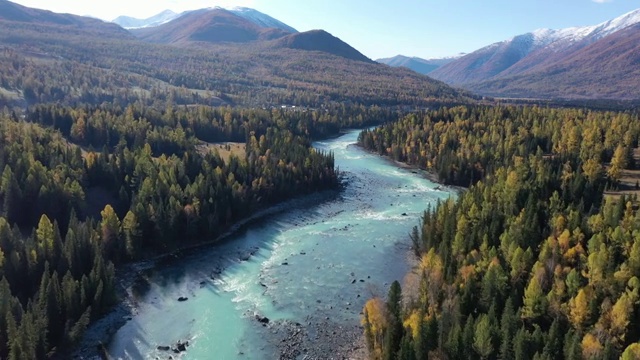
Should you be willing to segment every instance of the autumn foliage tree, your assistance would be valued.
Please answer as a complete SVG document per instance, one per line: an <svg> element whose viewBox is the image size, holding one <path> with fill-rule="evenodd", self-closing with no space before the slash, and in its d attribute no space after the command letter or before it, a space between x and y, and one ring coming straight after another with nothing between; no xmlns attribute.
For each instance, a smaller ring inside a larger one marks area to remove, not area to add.
<svg viewBox="0 0 640 360"><path fill-rule="evenodd" d="M419 290L404 295L414 301L407 302L403 311L406 338L401 345L402 350L413 344L415 358L462 359L602 359L634 358L640 338L638 305L640 282L639 242L640 224L635 198L604 199L604 189L615 185L621 171L629 166L630 149L638 146L640 123L636 114L532 107L462 107L409 115L397 122L363 132L358 139L365 148L433 171L446 183L471 186L453 199L441 202L424 213L421 223L410 236L421 260L415 270L421 277ZM428 347L421 335L426 333L433 342Z"/></svg>

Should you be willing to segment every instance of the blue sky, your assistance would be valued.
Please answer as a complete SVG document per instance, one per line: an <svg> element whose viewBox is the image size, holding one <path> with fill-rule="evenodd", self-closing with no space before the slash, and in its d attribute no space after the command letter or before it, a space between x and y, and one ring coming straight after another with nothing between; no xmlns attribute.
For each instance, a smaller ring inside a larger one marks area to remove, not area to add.
<svg viewBox="0 0 640 360"><path fill-rule="evenodd" d="M119 0L17 0L23 5L56 11L95 16L109 21L120 15L127 15L145 18L168 8L177 11L216 6L246 6L254 8L280 20L299 30L324 29L355 47L367 56L373 58L388 57L400 54L428 58L448 56L463 52L470 52L489 44L540 28L560 28L576 26L593 25L616 17L640 7L640 0L407 0L223 0L163 0L145 1Z"/></svg>

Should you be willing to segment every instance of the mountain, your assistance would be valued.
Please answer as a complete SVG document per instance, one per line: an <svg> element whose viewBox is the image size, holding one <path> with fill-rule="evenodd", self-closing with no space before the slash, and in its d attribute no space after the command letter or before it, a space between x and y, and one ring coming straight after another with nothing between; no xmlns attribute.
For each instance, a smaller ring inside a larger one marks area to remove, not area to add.
<svg viewBox="0 0 640 360"><path fill-rule="evenodd" d="M135 35L144 41L153 43L170 44L189 44L197 43L201 44L238 43L253 43L252 45L264 48L283 48L310 51L319 51L358 61L371 62L368 58L346 43L323 30L316 30L300 33L292 33L284 30L280 27L265 27L257 24L253 21L238 15L233 11L219 8L203 9L190 12L170 22L159 26L131 30ZM242 8L245 14L254 14L250 9Z"/></svg>
<svg viewBox="0 0 640 360"><path fill-rule="evenodd" d="M636 24L613 34L573 52L562 60L541 68L494 80L488 80L478 84L472 84L469 88L488 95L497 96L555 98L613 99L630 100L640 99L640 89L637 84L640 77L640 24Z"/></svg>
<svg viewBox="0 0 640 360"><path fill-rule="evenodd" d="M257 25L264 28L274 28L282 30L291 33L297 33L298 31L292 27L270 16L258 11L254 9L243 7L236 7L229 10L231 12L243 18L248 20Z"/></svg>
<svg viewBox="0 0 640 360"><path fill-rule="evenodd" d="M171 10L167 10L146 19L139 19L127 16L121 16L111 21L126 29L138 29L159 26L174 20L185 15L195 12L201 12L209 10L226 10L249 21L262 28L276 28L291 33L297 33L296 29L270 16L251 8L241 7L235 7L230 9L226 9L221 7L214 7L195 10L191 10L180 13L176 13Z"/></svg>
<svg viewBox="0 0 640 360"><path fill-rule="evenodd" d="M181 15L170 10L166 10L151 17L144 19L139 19L131 17L125 16L121 16L117 18L112 21L113 23L117 24L126 29L132 29L150 27L157 26L168 22L175 19Z"/></svg>
<svg viewBox="0 0 640 360"><path fill-rule="evenodd" d="M462 56L462 55L453 57L430 59L424 59L417 57L409 57L401 55L398 55L394 57L377 59L376 62L388 65L394 67L405 67L422 74L428 74L442 66L445 65Z"/></svg>
<svg viewBox="0 0 640 360"><path fill-rule="evenodd" d="M281 47L300 50L311 51L320 51L339 56L345 58L358 61L369 62L374 62L352 47L338 38L323 30L313 30L307 32L292 34L275 41L276 47Z"/></svg>
<svg viewBox="0 0 640 360"><path fill-rule="evenodd" d="M69 16L20 7L0 0L0 43L4 50L0 54L0 109L3 105L24 107L40 103L89 104L117 101L124 105L139 101L149 104L173 99L179 105L201 104L267 108L284 104L313 107L359 104L367 106L414 108L471 102L470 94L452 88L441 82L420 75L407 69L394 68L371 62L345 43L323 31L295 34L272 28L265 29L228 11L201 10L157 27L134 30L138 34L151 31L144 36L156 38L144 41L115 24L79 17L70 17L77 26L65 25ZM259 40L250 40L260 35Z"/></svg>
<svg viewBox="0 0 640 360"><path fill-rule="evenodd" d="M269 40L285 36L290 33L276 28L264 28L223 8L215 8L192 11L170 22L154 27L132 30L135 35L141 39L148 42L170 44L195 42L222 43L220 42L243 43L261 40Z"/></svg>
<svg viewBox="0 0 640 360"><path fill-rule="evenodd" d="M100 31L118 36L127 34L127 32L115 24L107 23L95 18L78 16L69 14L60 14L45 10L30 8L5 0L0 0L0 20L10 21L18 23L22 23L50 25L69 27L92 31Z"/></svg>
<svg viewBox="0 0 640 360"><path fill-rule="evenodd" d="M514 37L508 40L490 45L451 62L430 73L432 77L457 86L461 86L486 95L498 96L553 97L581 97L583 93L592 96L612 96L617 90L594 92L591 88L615 87L619 88L619 84L599 82L604 78L615 78L620 71L633 72L638 69L639 64L629 63L623 70L612 64L619 64L618 59L613 59L616 49L610 49L607 57L607 52L598 52L598 58L601 62L596 72L590 73L585 69L573 68L569 65L585 65L591 62L587 57L595 55L592 45L598 44L595 48L603 50L610 46L619 46L620 40L616 37L610 38L621 32L629 30L626 36L634 36L636 25L640 23L640 9L595 26L577 27L557 30L543 29ZM562 82L547 86L542 86L552 71L554 78ZM629 89L633 97L640 97L638 90ZM577 78L573 75L578 73L583 77ZM512 82L516 79L518 85ZM576 61L579 57L584 60Z"/></svg>

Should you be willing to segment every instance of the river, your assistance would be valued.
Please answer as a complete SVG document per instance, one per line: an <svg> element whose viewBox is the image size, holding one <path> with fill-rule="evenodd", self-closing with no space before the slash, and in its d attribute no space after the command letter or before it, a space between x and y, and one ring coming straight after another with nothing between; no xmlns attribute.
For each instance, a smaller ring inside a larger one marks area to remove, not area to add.
<svg viewBox="0 0 640 360"><path fill-rule="evenodd" d="M452 192L409 170L401 169L384 159L366 152L355 145L359 131L351 131L337 138L314 143L315 148L335 153L336 166L345 174L346 187L340 194L302 205L294 206L250 224L221 243L203 248L145 270L135 288L137 312L113 337L107 349L112 357L118 359L177 359L273 359L283 355L284 344L294 341L292 355L324 357L360 333L360 314L366 300L373 295L385 295L390 283L395 280L401 281L408 270L409 233L427 207L451 196ZM174 346L178 340L189 340L187 351L180 354L159 350L157 346ZM263 325L255 316L269 318L269 325ZM185 301L177 301L181 297L189 298Z"/></svg>

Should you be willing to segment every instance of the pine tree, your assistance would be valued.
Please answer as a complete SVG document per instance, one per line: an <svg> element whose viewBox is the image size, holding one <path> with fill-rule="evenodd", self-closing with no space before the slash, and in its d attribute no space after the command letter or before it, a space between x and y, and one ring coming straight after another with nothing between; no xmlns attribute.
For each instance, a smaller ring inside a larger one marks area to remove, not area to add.
<svg viewBox="0 0 640 360"><path fill-rule="evenodd" d="M389 318L389 325L388 325L385 337L384 358L390 360L395 358L400 348L400 344L403 336L403 328L401 314L401 306L402 296L401 287L398 281L394 281L391 285L388 296L387 307L387 311Z"/></svg>
<svg viewBox="0 0 640 360"><path fill-rule="evenodd" d="M547 301L545 296L540 285L536 276L532 276L528 286L525 291L523 301L524 305L522 309L522 317L525 319L535 319L545 314L547 305Z"/></svg>
<svg viewBox="0 0 640 360"><path fill-rule="evenodd" d="M119 238L120 226L120 221L111 205L106 205L104 209L101 213L102 218L101 223L101 238L102 250L105 257L109 259L114 259L119 254L120 248Z"/></svg>
<svg viewBox="0 0 640 360"><path fill-rule="evenodd" d="M399 360L417 360L412 339L410 333L405 333L402 339L400 349L397 358Z"/></svg>
<svg viewBox="0 0 640 360"><path fill-rule="evenodd" d="M475 325L475 332L474 336L473 347L478 354L483 359L488 359L494 351L493 345L493 341L492 336L493 332L488 315L482 314L478 319Z"/></svg>
<svg viewBox="0 0 640 360"><path fill-rule="evenodd" d="M513 306L512 298L508 298L503 311L501 322L501 336L500 355L500 359L505 360L511 360L515 358L514 349L513 338L518 328L516 315Z"/></svg>
<svg viewBox="0 0 640 360"><path fill-rule="evenodd" d="M141 245L141 233L137 219L134 213L130 211L128 211L122 222L122 233L124 237L126 255L128 259L136 259L139 253Z"/></svg>
<svg viewBox="0 0 640 360"><path fill-rule="evenodd" d="M473 316L469 315L463 329L462 338L462 346L463 344L462 354L469 356L475 352L473 348L475 333L475 322Z"/></svg>
<svg viewBox="0 0 640 360"><path fill-rule="evenodd" d="M559 319L555 319L552 324L546 337L543 353L546 359L557 359L562 352L563 346L563 340L560 323Z"/></svg>

